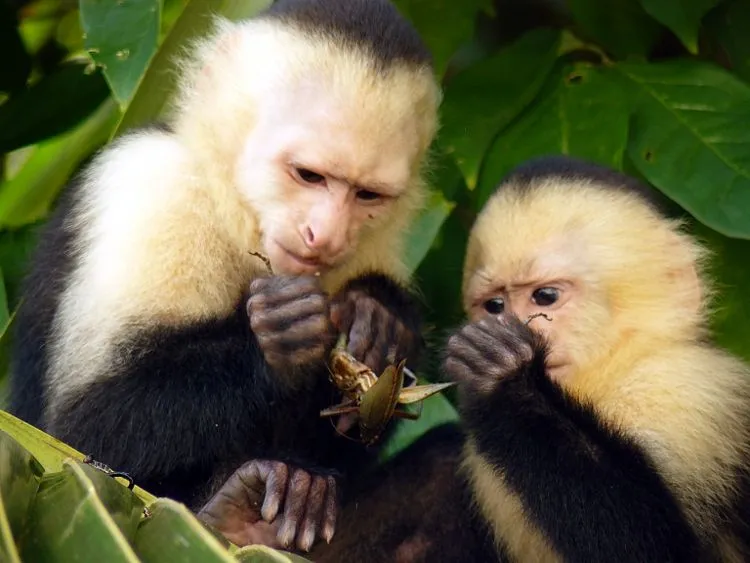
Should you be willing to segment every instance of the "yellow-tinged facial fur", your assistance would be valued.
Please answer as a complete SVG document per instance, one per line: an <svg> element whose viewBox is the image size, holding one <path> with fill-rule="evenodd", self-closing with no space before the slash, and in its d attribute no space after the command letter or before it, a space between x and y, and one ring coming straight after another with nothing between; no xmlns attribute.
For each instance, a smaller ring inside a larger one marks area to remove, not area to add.
<svg viewBox="0 0 750 563"><path fill-rule="evenodd" d="M679 223L663 219L635 195L577 180L575 187L565 180L548 178L536 182L535 187L517 190L511 185L499 190L487 203L477 220L469 241L464 271L463 290L465 311L472 318L497 311L500 305L523 319L534 313L546 313L553 321L542 318L533 319L531 326L547 334L551 344L549 363L554 378L585 370L606 359L612 350L637 354L640 346L653 347L654 341L691 339L700 335L703 328L704 304L708 291L695 266L701 262L704 252L698 245L681 232Z"/></svg>
<svg viewBox="0 0 750 563"><path fill-rule="evenodd" d="M268 255L277 273L321 273L333 285L350 275L352 256L364 267L399 261L402 236L424 199L422 176L425 153L436 131L436 111L441 97L430 69L396 65L384 71L376 67L365 53L262 20L237 24L221 21L216 38L200 47L198 57L187 66L175 117L177 133L189 143L193 141L201 166L232 187L259 219L259 250ZM360 243L372 243L364 252ZM403 278L397 266L393 274Z"/></svg>

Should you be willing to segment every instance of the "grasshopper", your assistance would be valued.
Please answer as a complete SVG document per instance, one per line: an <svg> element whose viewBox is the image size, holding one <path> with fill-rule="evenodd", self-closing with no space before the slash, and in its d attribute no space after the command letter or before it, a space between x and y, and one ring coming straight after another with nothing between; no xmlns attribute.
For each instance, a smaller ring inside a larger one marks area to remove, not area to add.
<svg viewBox="0 0 750 563"><path fill-rule="evenodd" d="M331 353L330 362L331 382L343 393L345 400L341 403L320 411L321 418L351 413L358 413L358 423L361 441L366 445L372 445L377 441L392 417L414 420L418 419L422 412L414 413L396 408L400 404L409 404L419 402L442 390L455 385L454 382L404 387L405 374L416 382L416 378L405 366L405 359L387 366L379 377L365 364L357 360L346 351L346 336L342 335Z"/></svg>

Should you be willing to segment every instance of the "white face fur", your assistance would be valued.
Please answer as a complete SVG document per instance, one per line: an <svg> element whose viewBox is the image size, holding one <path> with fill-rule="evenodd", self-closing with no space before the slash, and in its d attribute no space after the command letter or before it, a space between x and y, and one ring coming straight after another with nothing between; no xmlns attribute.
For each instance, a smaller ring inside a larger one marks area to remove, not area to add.
<svg viewBox="0 0 750 563"><path fill-rule="evenodd" d="M265 111L248 137L236 168L237 185L254 208L263 210L260 216L261 244L276 273L291 274L323 273L339 265L354 252L362 231L379 223L411 183L418 143L416 127L408 122L399 130L392 127L376 129L363 136L360 125L370 116L359 116L326 98L325 89L311 90L305 96L290 91L263 107ZM272 190L258 190L256 186L273 186Z"/></svg>

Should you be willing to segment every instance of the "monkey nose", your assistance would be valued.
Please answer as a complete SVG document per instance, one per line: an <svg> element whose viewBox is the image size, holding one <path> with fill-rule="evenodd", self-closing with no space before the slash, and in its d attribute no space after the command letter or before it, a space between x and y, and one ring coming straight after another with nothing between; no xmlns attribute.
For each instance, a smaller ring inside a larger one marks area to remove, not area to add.
<svg viewBox="0 0 750 563"><path fill-rule="evenodd" d="M306 227L304 234L304 241L307 248L326 258L332 258L341 254L345 247L345 238L344 233L335 228L325 231L320 230L314 231L311 227Z"/></svg>

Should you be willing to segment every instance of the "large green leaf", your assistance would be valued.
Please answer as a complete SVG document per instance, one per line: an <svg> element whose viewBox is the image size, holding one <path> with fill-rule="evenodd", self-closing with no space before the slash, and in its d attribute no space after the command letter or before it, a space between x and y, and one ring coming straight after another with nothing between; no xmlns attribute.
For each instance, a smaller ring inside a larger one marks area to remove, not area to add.
<svg viewBox="0 0 750 563"><path fill-rule="evenodd" d="M467 186L472 190L476 185L479 168L487 148L497 133L503 128L532 101L554 64L560 41L560 33L553 30L542 29L529 32L510 46L491 57L475 64L455 76L447 85L442 110L442 127L439 139L440 146L454 157L466 180Z"/></svg>
<svg viewBox="0 0 750 563"><path fill-rule="evenodd" d="M97 65L101 67L114 96L121 106L125 107L137 88L148 65L156 49L160 26L161 4L160 0L80 0L81 24L85 34L85 47Z"/></svg>
<svg viewBox="0 0 750 563"><path fill-rule="evenodd" d="M143 125L161 116L165 109L169 99L176 89L180 55L189 43L207 32L210 28L211 16L218 13L235 20L251 16L270 4L270 0L192 0L185 7L150 64L137 91L128 106L115 132L118 135L129 129Z"/></svg>
<svg viewBox="0 0 750 563"><path fill-rule="evenodd" d="M81 162L105 142L116 122L117 114L117 106L109 97L93 114L74 130L39 144L20 172L10 180L0 185L0 227L15 227L24 225L45 217L58 194Z"/></svg>
<svg viewBox="0 0 750 563"><path fill-rule="evenodd" d="M82 468L73 461L66 461L61 472L45 474L42 480L28 519L20 544L23 561L43 561L47 563L79 561L100 561L110 563L133 563L139 560L97 494L97 490Z"/></svg>
<svg viewBox="0 0 750 563"><path fill-rule="evenodd" d="M164 554L168 552L170 563L232 563L234 560L216 537L207 530L184 505L167 498L160 498L149 506L150 516L141 522L135 538L134 546L143 563L160 562L164 561Z"/></svg>
<svg viewBox="0 0 750 563"><path fill-rule="evenodd" d="M702 18L712 8L718 4L720 0L640 0L642 6L649 14L673 31L689 51L693 54L698 54L698 36Z"/></svg>
<svg viewBox="0 0 750 563"><path fill-rule="evenodd" d="M633 56L646 57L649 53L660 33L660 25L647 14L639 4L633 0L568 0L567 4L572 12L576 26L580 28L581 34L593 40L618 59Z"/></svg>
<svg viewBox="0 0 750 563"><path fill-rule="evenodd" d="M25 449L15 440L5 432L0 431L0 537L0 553L5 555L4 561L19 561L16 546L28 517L32 503L37 492L44 470L40 463Z"/></svg>
<svg viewBox="0 0 750 563"><path fill-rule="evenodd" d="M618 74L606 68L579 64L575 65L559 65L552 74L535 102L526 109L523 114L496 138L487 155L478 187L477 210L481 207L494 191L497 185L510 170L527 159L548 154L563 154L572 155L620 169L628 137L629 104ZM607 125L602 127L602 116L606 116Z"/></svg>
<svg viewBox="0 0 750 563"><path fill-rule="evenodd" d="M731 71L750 83L750 37L747 36L750 29L750 0L734 0L723 4L707 16L705 23L706 28L712 36L724 48L724 54L729 60Z"/></svg>
<svg viewBox="0 0 750 563"><path fill-rule="evenodd" d="M412 22L432 54L436 75L442 76L449 61L459 47L473 36L475 17L480 10L490 10L493 3L489 0L464 0L460 2L453 0L395 0L395 4L403 15Z"/></svg>
<svg viewBox="0 0 750 563"><path fill-rule="evenodd" d="M453 209L454 205L446 200L442 193L438 191L432 191L426 207L417 219L410 227L407 243L405 261L411 271L415 271L428 252L441 227Z"/></svg>
<svg viewBox="0 0 750 563"><path fill-rule="evenodd" d="M750 132L746 125L750 119L750 87L728 72L714 65L685 60L677 60L656 64L622 64L615 67L629 82L631 94L638 101L631 124L631 134L628 150L632 162L645 178L698 219L714 229L728 236L750 239Z"/></svg>
<svg viewBox="0 0 750 563"><path fill-rule="evenodd" d="M34 84L27 90L11 98L0 107L0 153L9 152L21 147L42 141L47 138L63 133L94 112L108 96L109 92L106 82L100 72L85 72L86 65L73 63L63 65Z"/></svg>

